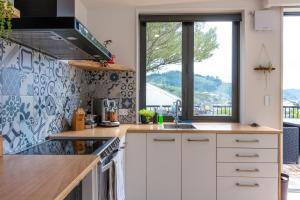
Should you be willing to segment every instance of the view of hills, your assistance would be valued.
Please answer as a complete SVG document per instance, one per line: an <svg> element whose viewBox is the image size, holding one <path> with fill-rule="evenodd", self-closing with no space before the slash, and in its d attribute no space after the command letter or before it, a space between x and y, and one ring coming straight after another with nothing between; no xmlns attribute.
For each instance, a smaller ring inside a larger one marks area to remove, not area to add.
<svg viewBox="0 0 300 200"><path fill-rule="evenodd" d="M300 104L300 89L285 89L283 92L283 97L285 101L290 101L290 103Z"/></svg>
<svg viewBox="0 0 300 200"><path fill-rule="evenodd" d="M224 105L231 105L231 84L223 82L222 80L217 77L209 76L204 76L196 74L194 77L194 103L200 106ZM147 75L147 82L169 92L170 93L179 97L181 96L181 71L169 71L164 73L154 73Z"/></svg>

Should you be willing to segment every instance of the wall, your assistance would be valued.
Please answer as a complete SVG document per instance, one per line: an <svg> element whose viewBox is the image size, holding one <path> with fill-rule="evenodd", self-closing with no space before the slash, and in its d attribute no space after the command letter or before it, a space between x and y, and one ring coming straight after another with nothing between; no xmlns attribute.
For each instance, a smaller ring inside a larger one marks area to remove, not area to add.
<svg viewBox="0 0 300 200"><path fill-rule="evenodd" d="M89 72L74 68L63 62L58 61L48 56L16 44L0 41L0 131L4 138L4 145L6 153L18 151L43 141L49 135L57 133L61 131L70 129L71 122L74 110L81 104L85 108L89 108L91 98L113 98L118 100L120 108L124 108L129 109L129 115L119 117L122 123L132 123L135 119L134 101L135 97L135 74L131 72L129 73L124 72L120 73L116 72Z"/></svg>
<svg viewBox="0 0 300 200"><path fill-rule="evenodd" d="M287 6L299 6L300 4L299 0L263 0L264 6L264 7L268 8L272 7Z"/></svg>
<svg viewBox="0 0 300 200"><path fill-rule="evenodd" d="M159 5L138 7L137 5L129 4L123 4L105 3L98 7L88 7L89 11L87 17L89 26L93 30L95 35L102 40L107 39L112 39L114 43L112 51L117 54L119 63L134 66L138 66L138 58L137 54L138 44L137 17L139 13L205 13L209 12L214 13L218 12L222 13L227 12L239 12L243 13L243 21L241 24L241 42L240 91L240 118L242 123L248 123L255 122L276 128L281 128L281 10L278 8L273 9L275 12L275 30L268 32L257 32L253 30L253 16L250 14L255 10L263 8L263 2L260 0L247 1L243 0L230 0L228 1L218 0L212 1L205 1L197 3L192 3L165 5ZM268 87L265 87L266 83L265 78L262 74L257 73L253 69L258 63L259 52L264 42L272 61L273 65L277 67L276 71L271 73L268 77ZM264 106L264 95L271 95L271 106Z"/></svg>

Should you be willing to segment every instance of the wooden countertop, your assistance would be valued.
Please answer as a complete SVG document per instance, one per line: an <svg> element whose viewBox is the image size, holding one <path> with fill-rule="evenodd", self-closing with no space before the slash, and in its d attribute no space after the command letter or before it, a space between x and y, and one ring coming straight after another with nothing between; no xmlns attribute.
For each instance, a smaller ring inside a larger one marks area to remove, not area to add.
<svg viewBox="0 0 300 200"><path fill-rule="evenodd" d="M62 200L69 194L92 169L99 161L99 157L90 155L75 156L43 155L42 156L36 155L31 156L29 155L8 155L0 158L0 199L3 200L54 200Z"/></svg>
<svg viewBox="0 0 300 200"><path fill-rule="evenodd" d="M177 132L184 133L222 133L227 134L225 133L236 134L274 134L282 132L279 130L263 126L257 127L252 127L248 125L244 125L237 123L192 123L197 129L183 130L177 130L165 129L158 125L134 125L136 124L128 125L121 125L120 127L112 128L104 128L100 127L93 129L89 129L81 131L71 131L63 132L52 136L49 138L70 138L74 137L91 138L116 137L121 137L127 134L134 133L179 133Z"/></svg>

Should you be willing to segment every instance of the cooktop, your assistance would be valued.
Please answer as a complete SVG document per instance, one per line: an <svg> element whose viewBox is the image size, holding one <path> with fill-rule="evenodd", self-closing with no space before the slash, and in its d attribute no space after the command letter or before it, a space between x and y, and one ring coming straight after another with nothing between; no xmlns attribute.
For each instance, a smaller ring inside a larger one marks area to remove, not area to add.
<svg viewBox="0 0 300 200"><path fill-rule="evenodd" d="M48 140L42 143L27 149L16 154L29 155L78 155L97 154L111 142L109 141L113 140L113 138L111 139L89 139L85 140L79 139L58 139Z"/></svg>

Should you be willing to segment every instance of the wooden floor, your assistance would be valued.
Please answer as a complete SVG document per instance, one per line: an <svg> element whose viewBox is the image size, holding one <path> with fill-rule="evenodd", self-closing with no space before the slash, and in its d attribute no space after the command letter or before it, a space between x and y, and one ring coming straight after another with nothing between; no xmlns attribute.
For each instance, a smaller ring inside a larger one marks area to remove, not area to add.
<svg viewBox="0 0 300 200"><path fill-rule="evenodd" d="M288 200L299 200L300 198L300 164L297 165L293 164L291 165L284 165L283 168L283 172L289 174L290 178L289 185L289 189Z"/></svg>

